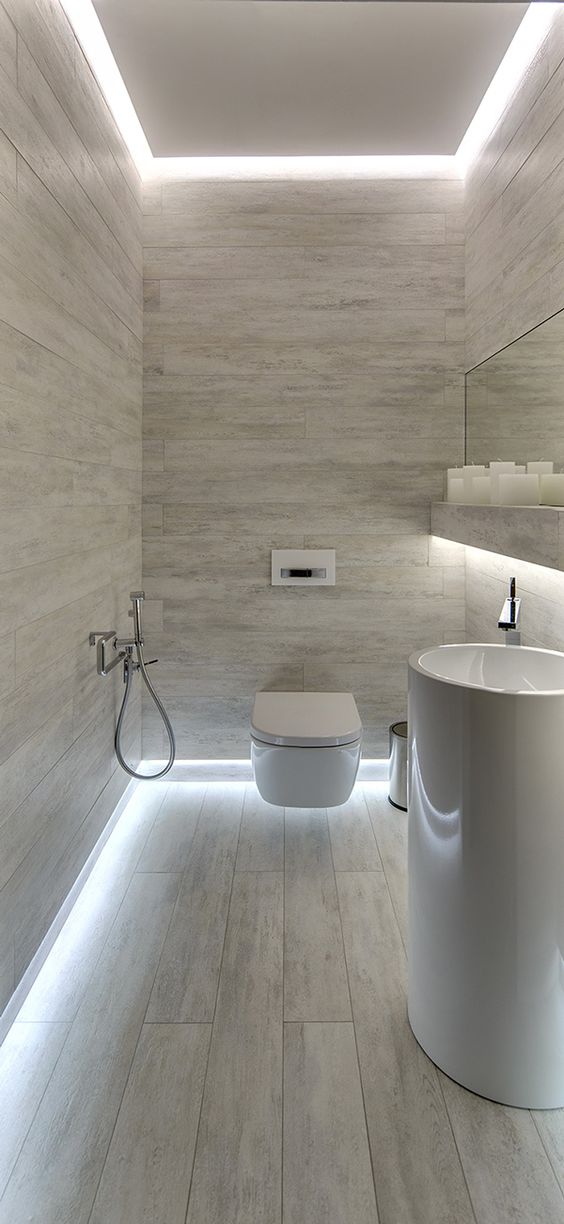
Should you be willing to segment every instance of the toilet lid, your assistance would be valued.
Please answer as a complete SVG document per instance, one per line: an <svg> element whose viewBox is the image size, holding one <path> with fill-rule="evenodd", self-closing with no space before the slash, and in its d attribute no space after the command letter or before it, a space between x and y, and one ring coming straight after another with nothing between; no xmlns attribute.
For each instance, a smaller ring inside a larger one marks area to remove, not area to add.
<svg viewBox="0 0 564 1224"><path fill-rule="evenodd" d="M356 703L351 693L281 692L260 692L256 694L250 729L254 738L262 742L279 745L309 747L326 747L347 744L360 739L362 727Z"/></svg>

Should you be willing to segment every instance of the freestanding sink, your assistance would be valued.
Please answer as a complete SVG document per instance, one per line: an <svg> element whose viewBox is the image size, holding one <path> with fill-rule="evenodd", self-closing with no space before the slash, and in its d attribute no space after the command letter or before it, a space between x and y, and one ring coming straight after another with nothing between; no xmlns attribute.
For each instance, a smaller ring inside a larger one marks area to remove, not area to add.
<svg viewBox="0 0 564 1224"><path fill-rule="evenodd" d="M564 1106L564 654L519 646L469 644L437 647L412 654L409 661L409 975L408 1008L411 1027L422 1048L447 1075L478 1094L508 1105L540 1109Z"/></svg>

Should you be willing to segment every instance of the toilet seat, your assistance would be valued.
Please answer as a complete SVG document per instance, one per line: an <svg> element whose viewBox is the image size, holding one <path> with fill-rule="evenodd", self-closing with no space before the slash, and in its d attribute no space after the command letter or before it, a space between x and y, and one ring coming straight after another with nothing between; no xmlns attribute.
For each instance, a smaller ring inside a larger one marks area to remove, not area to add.
<svg viewBox="0 0 564 1224"><path fill-rule="evenodd" d="M251 723L251 756L255 782L262 799L281 807L313 808L337 806L346 802L352 791L360 762L362 741L362 725L353 695L349 693L260 692L256 694Z"/></svg>
<svg viewBox="0 0 564 1224"><path fill-rule="evenodd" d="M361 739L362 727L356 703L351 693L288 692L260 692L256 694L251 723L251 733L254 739L262 743L281 746L308 748L334 747L354 743Z"/></svg>

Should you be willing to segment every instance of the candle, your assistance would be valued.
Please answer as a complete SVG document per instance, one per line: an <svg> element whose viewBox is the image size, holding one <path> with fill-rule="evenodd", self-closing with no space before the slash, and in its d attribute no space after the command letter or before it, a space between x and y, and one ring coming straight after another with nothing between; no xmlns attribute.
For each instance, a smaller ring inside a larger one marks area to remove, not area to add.
<svg viewBox="0 0 564 1224"><path fill-rule="evenodd" d="M541 475L553 474L554 470L554 466L553 462L538 461L540 462L527 462L527 473L536 473L540 476Z"/></svg>
<svg viewBox="0 0 564 1224"><path fill-rule="evenodd" d="M540 504L547 505L564 506L564 474L541 474L539 478L540 480Z"/></svg>
<svg viewBox="0 0 564 1224"><path fill-rule="evenodd" d="M462 470L463 480L463 485L464 501L470 503L473 501L473 479L477 477L483 477L486 473L486 467L483 465L464 465Z"/></svg>
<svg viewBox="0 0 564 1224"><path fill-rule="evenodd" d="M539 476L535 474L502 474L498 476L499 486L499 505L539 505Z"/></svg>
<svg viewBox="0 0 564 1224"><path fill-rule="evenodd" d="M498 461L490 463L489 469L491 477L491 500L492 504L499 504L499 479L502 474L514 474L516 466L514 462L503 462Z"/></svg>
<svg viewBox="0 0 564 1224"><path fill-rule="evenodd" d="M482 476L474 476L472 480L472 494L471 499L473 504L491 504L491 479L489 474Z"/></svg>
<svg viewBox="0 0 564 1224"><path fill-rule="evenodd" d="M464 499L464 483L462 478L449 477L448 484L447 501L454 503L461 503Z"/></svg>
<svg viewBox="0 0 564 1224"><path fill-rule="evenodd" d="M463 468L449 468L447 471L447 501L461 500L461 497L457 497L451 496L451 482L459 480L462 482L463 478ZM457 491L460 492L459 486L455 485Z"/></svg>

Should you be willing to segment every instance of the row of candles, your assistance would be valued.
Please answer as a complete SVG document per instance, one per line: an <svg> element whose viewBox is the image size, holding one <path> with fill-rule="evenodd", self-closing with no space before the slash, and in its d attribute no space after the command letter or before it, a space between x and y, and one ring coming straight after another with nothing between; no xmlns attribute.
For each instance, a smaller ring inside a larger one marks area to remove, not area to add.
<svg viewBox="0 0 564 1224"><path fill-rule="evenodd" d="M564 474L554 473L554 463L541 461L518 465L513 462L496 461L486 465L466 465L461 468L451 468L447 470L447 501L469 504L520 505L545 505L564 506Z"/></svg>

